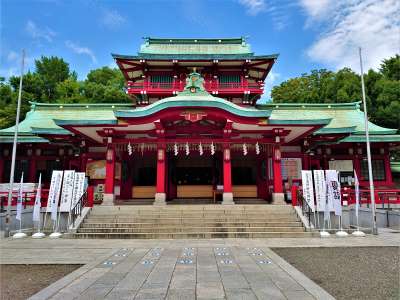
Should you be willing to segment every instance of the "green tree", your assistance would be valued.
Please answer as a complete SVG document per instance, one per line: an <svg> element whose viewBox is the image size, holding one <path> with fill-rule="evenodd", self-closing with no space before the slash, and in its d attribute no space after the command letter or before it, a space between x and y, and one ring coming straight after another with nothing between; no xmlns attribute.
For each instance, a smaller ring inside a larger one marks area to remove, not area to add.
<svg viewBox="0 0 400 300"><path fill-rule="evenodd" d="M71 76L71 77L67 79L62 82L57 83L56 88L56 96L57 102L62 103L77 103L84 102L85 99L82 93L83 87L83 83L76 80L76 78L75 78Z"/></svg>
<svg viewBox="0 0 400 300"><path fill-rule="evenodd" d="M42 87L42 100L49 102L55 100L56 94L56 88L57 84L66 80L73 74L70 73L69 64L65 62L62 58L54 57L55 56L47 57L42 56L40 60L35 60L36 73L43 82Z"/></svg>
<svg viewBox="0 0 400 300"><path fill-rule="evenodd" d="M380 71L383 75L386 78L390 80L400 81L400 55L396 54L395 56L388 59L384 59L381 65Z"/></svg>

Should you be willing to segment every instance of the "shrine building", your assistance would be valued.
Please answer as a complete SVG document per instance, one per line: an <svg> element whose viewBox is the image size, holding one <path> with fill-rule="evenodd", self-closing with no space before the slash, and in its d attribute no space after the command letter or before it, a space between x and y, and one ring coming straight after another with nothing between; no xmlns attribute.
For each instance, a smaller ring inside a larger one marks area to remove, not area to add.
<svg viewBox="0 0 400 300"><path fill-rule="evenodd" d="M16 171L16 181L24 171L26 182L37 182L40 173L45 187L49 186L52 170L69 170L86 171L90 186L94 186L96 198L105 204L146 199L153 199L155 204L164 204L173 199L215 199L224 204L233 204L237 200L263 199L276 203L283 203L285 192L294 184L300 184L302 169L335 169L339 171L342 185L352 185L354 181L353 169L357 172L361 185L368 186L368 176L363 113L360 109L360 102L333 104L307 104L301 103L291 104L258 102L264 91L264 82L279 55L255 55L244 38L216 39L172 39L146 38L137 55L112 54L126 80L126 90L133 100L128 104L54 104L31 102L31 109L19 126ZM395 129L384 128L369 122L374 183L380 188L393 186L389 157L389 151L400 145L400 136ZM0 182L9 182L14 127L0 130Z"/></svg>

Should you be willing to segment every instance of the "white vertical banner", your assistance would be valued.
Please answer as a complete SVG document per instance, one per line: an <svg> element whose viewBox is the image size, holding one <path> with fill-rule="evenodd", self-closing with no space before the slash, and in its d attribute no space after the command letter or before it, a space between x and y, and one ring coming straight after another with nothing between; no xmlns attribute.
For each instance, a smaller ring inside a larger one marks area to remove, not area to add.
<svg viewBox="0 0 400 300"><path fill-rule="evenodd" d="M46 212L51 212L51 219L53 220L57 220L57 212L60 195L61 190L61 186L63 175L63 171L53 171L51 181L49 192L47 205Z"/></svg>
<svg viewBox="0 0 400 300"><path fill-rule="evenodd" d="M40 175L36 193L34 206L33 213L32 217L34 222L39 222L40 220L41 199L41 173Z"/></svg>
<svg viewBox="0 0 400 300"><path fill-rule="evenodd" d="M20 221L22 220L22 209L23 191L23 174L22 172L21 179L18 193L17 200L17 204L16 219Z"/></svg>
<svg viewBox="0 0 400 300"><path fill-rule="evenodd" d="M316 199L317 211L320 211L325 212L326 206L326 184L324 170L314 170L313 173L314 177L315 195Z"/></svg>
<svg viewBox="0 0 400 300"><path fill-rule="evenodd" d="M340 216L342 215L341 193L341 187L338 178L338 172L335 170L326 170L326 177L328 196L328 200L333 204L334 212L335 210L335 215Z"/></svg>
<svg viewBox="0 0 400 300"><path fill-rule="evenodd" d="M313 180L312 175L312 171L308 170L302 170L301 172L302 178L303 196L313 213L315 211L314 196Z"/></svg>
<svg viewBox="0 0 400 300"><path fill-rule="evenodd" d="M71 204L73 197L74 185L74 181L75 171L71 170L68 170L64 171L62 187L62 191L60 201L60 212L67 212L70 210Z"/></svg>
<svg viewBox="0 0 400 300"><path fill-rule="evenodd" d="M77 172L75 173L74 182L73 195L71 205L70 209L71 207L72 209L83 195L85 191L85 176L86 176L85 172Z"/></svg>
<svg viewBox="0 0 400 300"><path fill-rule="evenodd" d="M360 199L360 195L359 182L356 171L354 169L354 177L355 183L354 181L355 187L355 191L356 209L356 217L358 218L359 213Z"/></svg>

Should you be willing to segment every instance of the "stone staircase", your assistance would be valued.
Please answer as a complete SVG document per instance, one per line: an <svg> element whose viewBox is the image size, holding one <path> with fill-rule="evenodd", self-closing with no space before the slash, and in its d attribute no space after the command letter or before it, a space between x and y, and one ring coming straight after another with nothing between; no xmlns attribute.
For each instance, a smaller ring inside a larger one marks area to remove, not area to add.
<svg viewBox="0 0 400 300"><path fill-rule="evenodd" d="M312 237L315 233L306 231L293 208L288 205L192 205L152 206L95 206L83 222L76 233L72 234L72 238L104 238L135 239L155 239L204 238L261 238L284 237Z"/></svg>

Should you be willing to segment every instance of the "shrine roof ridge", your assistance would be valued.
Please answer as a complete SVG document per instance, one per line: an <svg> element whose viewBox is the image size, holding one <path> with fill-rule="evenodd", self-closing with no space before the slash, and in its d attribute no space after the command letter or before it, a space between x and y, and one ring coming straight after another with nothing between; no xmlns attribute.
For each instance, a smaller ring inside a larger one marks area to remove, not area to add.
<svg viewBox="0 0 400 300"><path fill-rule="evenodd" d="M221 60L246 60L244 59L256 60L277 59L280 54L260 55L254 55L253 53L237 54L176 54L168 53L164 54L160 53L139 53L139 55L123 55L114 53L110 53L114 59L121 59L138 60L142 59L165 60L212 60L216 59Z"/></svg>
<svg viewBox="0 0 400 300"><path fill-rule="evenodd" d="M332 108L333 109L359 109L360 107L361 101L354 101L356 102L336 103L306 103L304 102L288 103L270 102L261 104L257 104L257 107L261 108L280 109L308 109L312 108L321 109L321 108L326 109Z"/></svg>
<svg viewBox="0 0 400 300"><path fill-rule="evenodd" d="M201 44L241 44L246 42L246 37L241 36L243 37L220 38L170 38L148 37L144 37L143 39L150 44L192 44L196 43Z"/></svg>

